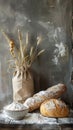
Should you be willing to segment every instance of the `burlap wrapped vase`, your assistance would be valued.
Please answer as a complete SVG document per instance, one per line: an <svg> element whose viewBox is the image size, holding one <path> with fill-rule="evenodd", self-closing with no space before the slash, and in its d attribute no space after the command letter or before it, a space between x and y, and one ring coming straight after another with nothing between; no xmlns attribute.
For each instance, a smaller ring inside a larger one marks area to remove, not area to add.
<svg viewBox="0 0 73 130"><path fill-rule="evenodd" d="M17 68L12 79L13 89L13 100L19 102L23 102L26 100L24 99L28 99L27 98L32 96L34 92L34 87L32 74L31 74L30 70L25 70L24 67L19 67L21 68Z"/></svg>

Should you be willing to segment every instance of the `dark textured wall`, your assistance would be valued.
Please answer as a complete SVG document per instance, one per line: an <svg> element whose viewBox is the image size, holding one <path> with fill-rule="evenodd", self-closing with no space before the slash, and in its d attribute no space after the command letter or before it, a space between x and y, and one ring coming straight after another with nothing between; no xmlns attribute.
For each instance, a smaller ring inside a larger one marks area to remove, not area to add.
<svg viewBox="0 0 73 130"><path fill-rule="evenodd" d="M71 26L71 1L69 0L13 0L15 1L9 0L0 0L0 29L3 29L10 37L15 39L16 44L18 45L17 29L19 28L23 33L25 39L25 34L28 30L30 34L30 36L31 44L35 44L36 39L37 35L42 35L43 39L43 43L39 46L39 50L44 48L46 50L42 56L38 58L38 59L35 63L32 68L34 72L34 76L35 90L42 90L47 88L52 85L62 82L66 84L68 88L68 91L67 96L69 101L71 102L73 94L72 93L72 87L70 83L70 79L72 63L71 56L71 30L70 32ZM1 32L0 33L0 101L5 104L11 102L12 98L12 85L11 83L12 73L9 74L8 66L8 62L7 62L10 57L10 55L7 41L6 41Z"/></svg>

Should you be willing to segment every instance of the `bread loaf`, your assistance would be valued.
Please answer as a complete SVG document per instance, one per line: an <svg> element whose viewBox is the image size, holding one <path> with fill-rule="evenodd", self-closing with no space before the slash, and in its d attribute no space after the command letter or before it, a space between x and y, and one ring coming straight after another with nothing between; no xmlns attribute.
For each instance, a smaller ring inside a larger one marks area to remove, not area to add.
<svg viewBox="0 0 73 130"><path fill-rule="evenodd" d="M47 100L41 104L40 108L40 112L43 116L50 117L60 118L61 117L67 117L69 114L69 110L67 106L63 101L56 99L50 99L48 100Z"/></svg>
<svg viewBox="0 0 73 130"><path fill-rule="evenodd" d="M48 99L55 98L59 98L66 90L66 86L63 84L58 84L56 85L55 85L51 87L46 90L38 92L37 94L33 95L33 97L27 99L24 103L24 105L28 107L29 108L29 112L33 111L34 110L35 110L40 107L41 103Z"/></svg>

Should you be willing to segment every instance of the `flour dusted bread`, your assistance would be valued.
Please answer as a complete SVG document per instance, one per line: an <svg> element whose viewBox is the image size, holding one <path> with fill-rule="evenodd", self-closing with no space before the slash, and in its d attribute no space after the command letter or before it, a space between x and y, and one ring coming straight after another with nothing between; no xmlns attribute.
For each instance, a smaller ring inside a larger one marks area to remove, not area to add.
<svg viewBox="0 0 73 130"><path fill-rule="evenodd" d="M45 90L46 91L41 91L34 95L32 96L38 97L42 97L40 98L46 99L57 98L61 96L64 92L66 92L67 89L65 85L60 83L58 84L53 86Z"/></svg>
<svg viewBox="0 0 73 130"><path fill-rule="evenodd" d="M40 98L34 97L30 97L32 98L28 98L23 105L27 107L28 107L30 113L31 112L34 110L35 110L40 107L41 104L43 100Z"/></svg>
<svg viewBox="0 0 73 130"><path fill-rule="evenodd" d="M40 108L40 112L43 116L50 117L57 117L55 118L61 117L65 117L69 115L69 110L67 106L63 101L56 99L49 99L51 100L47 100L41 104Z"/></svg>
<svg viewBox="0 0 73 130"><path fill-rule="evenodd" d="M59 98L65 91L66 93L66 86L63 84L59 84L55 85L51 87L46 90L38 92L38 93L33 95L33 97L27 99L24 103L25 106L28 106L30 112L34 110L35 110L40 107L41 103L48 99L55 98Z"/></svg>

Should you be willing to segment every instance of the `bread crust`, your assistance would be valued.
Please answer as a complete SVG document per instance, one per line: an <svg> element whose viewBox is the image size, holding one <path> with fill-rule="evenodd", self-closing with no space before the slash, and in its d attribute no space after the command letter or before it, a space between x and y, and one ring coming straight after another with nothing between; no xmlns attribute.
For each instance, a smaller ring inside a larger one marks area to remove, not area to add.
<svg viewBox="0 0 73 130"><path fill-rule="evenodd" d="M60 84L55 85L43 91L41 91L33 95L33 97L28 98L24 103L25 106L28 106L29 110L30 113L32 111L35 110L40 107L41 103L48 99L55 98L59 98L62 94L66 92L66 86L65 85L60 83Z"/></svg>
<svg viewBox="0 0 73 130"><path fill-rule="evenodd" d="M41 104L40 108L40 112L43 116L50 117L61 118L69 116L69 109L66 104L62 101L57 99L49 99L51 100L47 100Z"/></svg>

